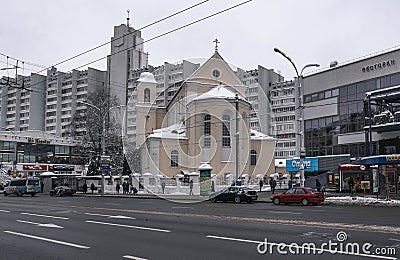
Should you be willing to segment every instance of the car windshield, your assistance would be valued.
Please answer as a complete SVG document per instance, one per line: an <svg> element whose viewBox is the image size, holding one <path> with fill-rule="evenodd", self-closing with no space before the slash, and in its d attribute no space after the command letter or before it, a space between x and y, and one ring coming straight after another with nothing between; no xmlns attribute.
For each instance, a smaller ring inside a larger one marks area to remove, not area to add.
<svg viewBox="0 0 400 260"><path fill-rule="evenodd" d="M39 180L28 180L28 185L39 185Z"/></svg>
<svg viewBox="0 0 400 260"><path fill-rule="evenodd" d="M308 187L308 190L313 193L316 193L317 192L316 189Z"/></svg>

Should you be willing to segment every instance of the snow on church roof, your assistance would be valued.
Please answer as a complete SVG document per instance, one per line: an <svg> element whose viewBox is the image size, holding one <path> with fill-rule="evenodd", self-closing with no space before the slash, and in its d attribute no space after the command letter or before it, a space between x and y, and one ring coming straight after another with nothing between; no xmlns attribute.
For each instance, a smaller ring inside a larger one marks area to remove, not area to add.
<svg viewBox="0 0 400 260"><path fill-rule="evenodd" d="M252 129L251 128L250 136L251 140L274 140L274 138L257 131L256 131Z"/></svg>
<svg viewBox="0 0 400 260"><path fill-rule="evenodd" d="M143 72L142 74L141 72L139 79L137 80L138 82L151 83L157 83L155 79L153 74L149 72Z"/></svg>
<svg viewBox="0 0 400 260"><path fill-rule="evenodd" d="M223 86L218 86L211 89L211 90L193 99L194 100L198 100L209 99L213 98L214 99L218 98L223 99L235 99L237 95L225 87ZM238 95L239 99L247 102L247 100L240 95Z"/></svg>
<svg viewBox="0 0 400 260"><path fill-rule="evenodd" d="M187 139L186 134L186 129L183 123L179 123L163 128L154 130L153 132L154 133L149 135L149 138L156 138L175 139Z"/></svg>

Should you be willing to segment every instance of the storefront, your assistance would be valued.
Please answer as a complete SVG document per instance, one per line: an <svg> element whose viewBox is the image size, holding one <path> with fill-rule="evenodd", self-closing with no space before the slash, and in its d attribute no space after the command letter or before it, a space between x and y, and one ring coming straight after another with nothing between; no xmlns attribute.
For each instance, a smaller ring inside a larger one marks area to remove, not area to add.
<svg viewBox="0 0 400 260"><path fill-rule="evenodd" d="M371 177L365 165L344 164L338 166L339 174L339 178L338 183L340 192L350 192L350 188L348 184L350 178L352 178L354 182L354 189L356 193L363 193L367 194L371 193Z"/></svg>
<svg viewBox="0 0 400 260"><path fill-rule="evenodd" d="M373 177L373 191L374 193L378 192L382 194L400 194L400 188L399 184L400 180L400 170L399 172L400 164L400 154L393 154L391 155L386 155L374 156L366 157L361 159L361 163L369 168L370 173Z"/></svg>

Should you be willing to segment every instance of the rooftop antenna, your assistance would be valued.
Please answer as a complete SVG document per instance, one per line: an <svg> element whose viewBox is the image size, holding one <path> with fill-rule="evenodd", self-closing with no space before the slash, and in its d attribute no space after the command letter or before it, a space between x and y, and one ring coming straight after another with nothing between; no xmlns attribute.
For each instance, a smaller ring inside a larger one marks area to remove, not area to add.
<svg viewBox="0 0 400 260"><path fill-rule="evenodd" d="M129 15L130 11L131 10L127 9L127 25L128 29L130 26L129 22L130 18Z"/></svg>

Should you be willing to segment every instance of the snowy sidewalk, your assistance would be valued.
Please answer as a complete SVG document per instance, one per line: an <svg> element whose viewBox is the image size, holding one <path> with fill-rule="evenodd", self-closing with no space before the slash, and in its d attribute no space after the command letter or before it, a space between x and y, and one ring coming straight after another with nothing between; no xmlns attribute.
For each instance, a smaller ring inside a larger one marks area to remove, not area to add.
<svg viewBox="0 0 400 260"><path fill-rule="evenodd" d="M400 206L400 200L392 199L385 199L373 197L361 196L329 196L329 195L325 197L325 201L324 204L346 205L354 205L379 206Z"/></svg>

